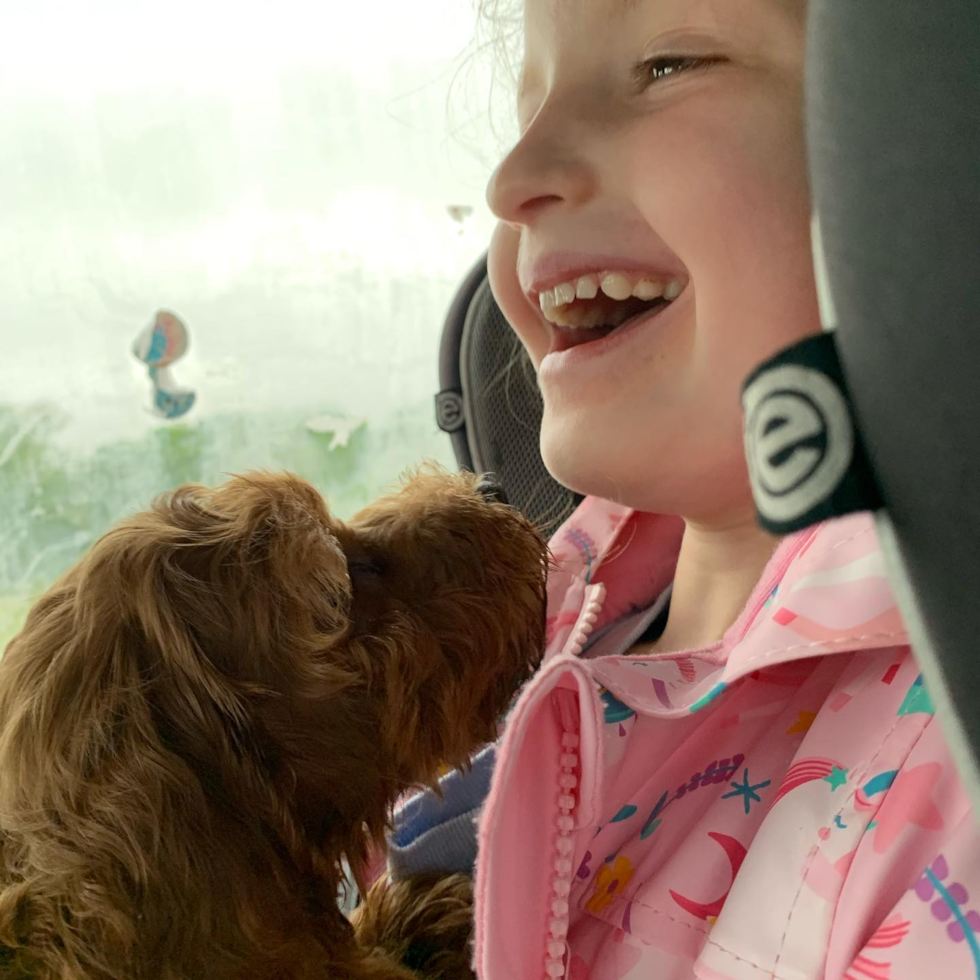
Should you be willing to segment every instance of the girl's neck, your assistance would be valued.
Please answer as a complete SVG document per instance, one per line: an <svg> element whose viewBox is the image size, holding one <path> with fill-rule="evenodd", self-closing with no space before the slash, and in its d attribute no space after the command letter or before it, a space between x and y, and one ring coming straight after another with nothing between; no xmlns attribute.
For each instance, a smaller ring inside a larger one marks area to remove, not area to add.
<svg viewBox="0 0 980 980"><path fill-rule="evenodd" d="M661 637L654 643L643 647L644 653L690 650L706 647L718 642L739 616L757 584L780 541L759 528L752 513L737 520L709 526L691 521L686 522L674 579L667 624Z"/></svg>

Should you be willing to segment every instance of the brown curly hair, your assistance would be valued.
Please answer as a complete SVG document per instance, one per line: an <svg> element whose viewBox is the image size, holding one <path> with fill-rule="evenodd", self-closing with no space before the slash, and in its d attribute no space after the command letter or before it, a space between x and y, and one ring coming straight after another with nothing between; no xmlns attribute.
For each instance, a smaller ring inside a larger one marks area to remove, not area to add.
<svg viewBox="0 0 980 980"><path fill-rule="evenodd" d="M5 980L301 980L414 976L380 952L359 947L337 903L344 858L358 877L371 845L383 838L392 803L407 787L432 780L440 763L463 765L475 747L494 737L497 719L536 664L543 640L545 547L518 512L482 497L472 477L423 472L346 524L332 518L314 489L295 477L259 474L233 480L216 490L185 486L110 532L38 602L0 662L0 976Z"/></svg>

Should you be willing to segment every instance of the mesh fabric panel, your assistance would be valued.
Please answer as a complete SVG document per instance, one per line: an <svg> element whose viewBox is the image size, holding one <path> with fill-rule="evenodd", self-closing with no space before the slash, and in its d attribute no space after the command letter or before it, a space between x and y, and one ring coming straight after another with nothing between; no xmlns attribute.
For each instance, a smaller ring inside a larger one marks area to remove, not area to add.
<svg viewBox="0 0 980 980"><path fill-rule="evenodd" d="M460 351L461 380L466 416L466 431L475 471L495 473L511 503L549 534L568 516L579 499L550 476L540 456L539 437L543 406L532 367L520 343L495 302L488 281L484 280L476 291L468 311Z"/></svg>

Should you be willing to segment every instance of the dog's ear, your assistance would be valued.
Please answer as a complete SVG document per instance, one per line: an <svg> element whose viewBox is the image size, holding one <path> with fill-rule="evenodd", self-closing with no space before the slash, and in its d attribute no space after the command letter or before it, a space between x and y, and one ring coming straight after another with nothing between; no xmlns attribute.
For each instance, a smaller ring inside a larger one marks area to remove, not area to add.
<svg viewBox="0 0 980 980"><path fill-rule="evenodd" d="M273 691L288 683L287 673L311 658L310 643L326 645L347 627L350 595L344 556L329 531L328 518L319 496L306 484L293 478L258 475L234 480L214 491L189 485L157 500L152 510L127 520L100 539L80 563L36 605L20 638L14 641L8 656L37 674L30 683L21 678L17 691L43 684L46 693L39 703L50 736L78 732L85 716L111 715L105 700L112 691L131 705L139 702L138 693L154 691L158 709L169 715L176 728L221 740L225 722L241 715L241 695L267 688ZM208 718L216 711L223 724L213 729Z"/></svg>
<svg viewBox="0 0 980 980"><path fill-rule="evenodd" d="M128 961L139 935L153 934L163 920L146 903L146 896L170 898L177 935L197 933L194 916L181 907L181 882L199 881L211 852L213 828L202 786L184 752L189 747L214 767L217 754L203 749L209 737L223 738L221 716L234 715L236 693L212 682L197 660L194 640L185 627L168 586L173 570L162 560L169 531L158 516L145 515L111 532L34 606L21 633L10 644L0 664L0 819L3 829L3 890L0 896L0 942L24 960L35 953L45 964L30 962L29 976L62 976L61 966L80 977L102 975L98 963ZM199 891L203 921L214 912L204 881ZM189 847L194 838L205 859L196 858Z"/></svg>
<svg viewBox="0 0 980 980"><path fill-rule="evenodd" d="M151 590L135 597L134 611L152 632L159 632L152 616L161 592L196 640L198 659L206 652L207 666L245 683L272 684L289 665L277 656L291 650L292 660L301 663L315 652L308 649L311 642L322 645L343 633L348 624L351 596L345 558L330 528L330 521L321 498L307 483L291 477L256 474L231 480L214 491L190 486L158 501L153 514L165 530L160 541L147 540L155 570L136 578ZM165 628L156 639L166 644L170 634Z"/></svg>
<svg viewBox="0 0 980 980"><path fill-rule="evenodd" d="M224 908L255 914L244 895L238 903L232 893L243 885L234 876L251 823L274 811L280 823L289 821L265 776L266 754L275 750L252 725L255 700L280 698L302 661L293 648L328 640L344 630L349 597L343 556L331 541L322 502L300 481L260 478L236 481L216 491L185 487L110 532L38 602L0 662L0 821L3 829L0 945L15 949L28 943L30 934L55 937L67 960L87 963L102 955L124 963L136 938L158 929L190 955L203 930L232 936L244 926L217 922ZM273 649L294 654L278 664L269 657ZM280 826L285 843L302 835ZM169 955L178 961L183 950L172 946Z"/></svg>

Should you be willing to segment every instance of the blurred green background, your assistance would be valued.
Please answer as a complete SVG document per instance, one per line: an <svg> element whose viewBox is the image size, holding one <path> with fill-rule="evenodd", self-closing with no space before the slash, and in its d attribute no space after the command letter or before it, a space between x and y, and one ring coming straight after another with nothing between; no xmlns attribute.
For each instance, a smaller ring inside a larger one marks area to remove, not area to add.
<svg viewBox="0 0 980 980"><path fill-rule="evenodd" d="M67 426L66 411L54 405L0 406L0 444L3 448L0 508L5 517L0 532L0 645L5 645L22 623L30 602L66 568L117 518L144 507L160 491L187 482L218 484L229 475L255 468L287 469L308 478L326 495L334 513L349 515L391 485L402 469L425 457L453 465L446 437L434 430L430 400L397 413L384 423L360 423L346 444L331 448L332 434L311 431L294 412L278 412L271 408L255 415L220 414L198 421L155 427L136 438L106 443L87 453L65 453L57 437Z"/></svg>

